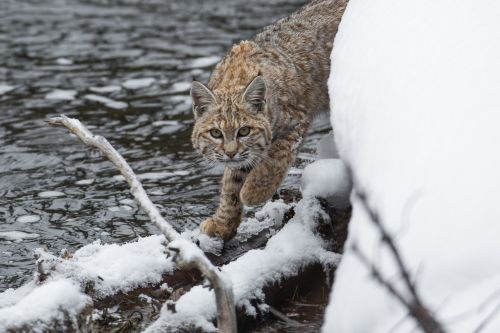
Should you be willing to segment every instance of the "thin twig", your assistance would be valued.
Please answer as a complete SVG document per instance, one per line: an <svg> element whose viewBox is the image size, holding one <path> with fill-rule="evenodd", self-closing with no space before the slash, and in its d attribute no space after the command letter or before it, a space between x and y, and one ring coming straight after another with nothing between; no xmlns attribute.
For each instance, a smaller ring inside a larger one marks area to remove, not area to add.
<svg viewBox="0 0 500 333"><path fill-rule="evenodd" d="M365 193L357 190L355 185L355 192L360 202L369 216L370 220L380 232L382 241L389 249L394 259L403 278L404 285L408 290L410 298L406 299L396 290L394 286L385 279L377 268L358 248L355 243L352 248L354 252L358 257L371 271L376 280L380 283L407 308L409 312L423 330L428 333L444 333L445 331L441 324L428 309L424 304L418 293L414 283L397 247L394 242L392 237L383 225L377 212L372 209L367 202L367 198Z"/></svg>
<svg viewBox="0 0 500 333"><path fill-rule="evenodd" d="M236 317L233 292L231 283L208 259L201 250L193 243L181 237L179 233L162 217L159 211L149 198L137 177L131 168L125 160L112 146L104 137L94 135L78 120L61 115L60 117L55 117L48 120L48 124L55 125L64 126L74 134L84 143L89 146L96 148L106 156L118 169L127 181L130 187L130 191L140 206L148 216L152 222L156 224L163 233L169 242L169 249L176 252L175 256L177 265L181 268L196 268L210 281L215 293L217 308L217 323L219 332L230 333L236 332L237 328Z"/></svg>

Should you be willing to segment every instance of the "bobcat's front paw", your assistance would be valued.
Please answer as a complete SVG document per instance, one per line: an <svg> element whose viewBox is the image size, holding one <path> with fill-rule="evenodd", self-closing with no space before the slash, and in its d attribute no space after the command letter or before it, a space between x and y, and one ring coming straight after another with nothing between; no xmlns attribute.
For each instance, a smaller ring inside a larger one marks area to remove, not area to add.
<svg viewBox="0 0 500 333"><path fill-rule="evenodd" d="M200 230L204 233L210 236L217 236L223 239L223 240L227 240L233 237L236 233L238 225L237 223L224 223L213 217L207 219L200 224Z"/></svg>

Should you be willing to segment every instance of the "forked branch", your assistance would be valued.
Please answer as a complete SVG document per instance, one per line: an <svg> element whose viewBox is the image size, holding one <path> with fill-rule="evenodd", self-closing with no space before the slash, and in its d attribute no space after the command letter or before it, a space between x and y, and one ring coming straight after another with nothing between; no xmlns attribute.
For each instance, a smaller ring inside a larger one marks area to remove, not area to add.
<svg viewBox="0 0 500 333"><path fill-rule="evenodd" d="M219 332L229 333L236 332L236 318L233 293L231 284L219 270L213 265L199 248L193 243L181 237L179 233L163 218L156 207L149 198L144 189L141 183L131 168L125 160L104 137L94 135L78 120L61 115L61 116L48 119L48 124L63 126L78 137L82 142L91 147L96 148L110 160L117 168L129 184L131 192L141 208L163 233L169 242L168 247L175 254L174 258L178 266L183 269L192 268L196 268L208 279L214 290L215 294L218 314L217 323Z"/></svg>

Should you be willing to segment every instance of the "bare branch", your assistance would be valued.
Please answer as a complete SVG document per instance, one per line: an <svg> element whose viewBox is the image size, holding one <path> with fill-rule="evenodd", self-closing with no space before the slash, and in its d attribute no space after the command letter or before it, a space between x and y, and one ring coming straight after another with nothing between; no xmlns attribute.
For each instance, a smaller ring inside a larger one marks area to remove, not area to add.
<svg viewBox="0 0 500 333"><path fill-rule="evenodd" d="M353 251L365 266L370 269L375 279L381 284L407 308L410 314L417 322L424 332L431 333L444 333L445 331L442 326L437 320L429 309L426 307L418 293L412 278L392 237L383 225L377 212L370 207L367 201L366 194L356 189L355 193L369 216L370 220L380 232L382 243L388 247L392 256L396 263L403 279L404 285L407 289L409 296L408 300L389 282L385 279L377 268L359 249L355 243L352 247Z"/></svg>
<svg viewBox="0 0 500 333"><path fill-rule="evenodd" d="M131 168L125 160L112 146L104 137L93 135L79 120L61 116L48 119L48 124L63 126L68 129L87 145L96 148L102 153L117 167L128 183L132 194L140 206L148 216L159 228L164 234L169 243L169 249L176 252L176 263L182 268L197 268L210 282L214 289L216 300L218 314L217 323L219 332L229 333L236 332L237 327L233 293L231 283L208 259L201 250L193 243L185 239L181 238L179 233L163 218L156 207L149 198L137 177Z"/></svg>

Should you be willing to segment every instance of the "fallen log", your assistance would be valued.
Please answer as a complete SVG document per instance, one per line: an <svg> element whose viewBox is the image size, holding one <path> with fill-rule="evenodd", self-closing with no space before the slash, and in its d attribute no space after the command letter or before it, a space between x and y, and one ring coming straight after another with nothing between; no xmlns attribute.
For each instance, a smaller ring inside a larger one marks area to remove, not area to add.
<svg viewBox="0 0 500 333"><path fill-rule="evenodd" d="M246 219L235 239L226 243L218 255L206 254L210 261L207 265L219 266L220 276L227 276L227 285L233 284L236 300L240 332L255 325L256 319L269 312L280 313L268 305L278 306L289 297L282 287L286 282L295 285L294 291L310 284L311 274L323 271L328 273L318 277L313 284L318 284L318 280L331 281L331 273L338 261L345 237L349 210L332 209L325 200L322 204L312 196L297 202L301 196L296 192L284 190L281 199L265 206L258 212L260 219ZM40 250L39 269L35 283L52 282L55 278L80 283L82 290L80 296L92 301L84 309L78 307L78 314L73 313L75 309L59 308L61 315L54 321L32 321L40 332L61 332L61 318L73 318L64 321L65 327L63 331L71 332L140 331L150 324L146 331L153 332L191 330L215 330L214 322L219 312L215 308L213 291L204 288L201 274L196 270L173 271L172 250L168 259L162 258L165 239L157 237L118 246L123 253L129 253L133 247L147 245L142 258L148 259L151 249L160 260L156 265L161 267L159 278L150 276L143 281L134 280L124 285L105 276L106 267L96 270L83 265L96 254L109 250L111 245L91 244L72 254L66 253L57 258ZM268 265L263 268L254 265L257 275L239 276L239 272L245 270L251 261ZM37 290L35 285L29 287L15 295L7 304L13 304L30 292ZM15 332L27 325L22 323L8 328ZM190 311L202 309L203 315ZM191 304L198 305L198 309L189 309ZM202 250L205 244L200 236ZM169 239L182 237L176 234ZM155 215L152 220L162 218ZM285 224L284 230L278 230ZM291 226L286 224L291 219ZM193 238L193 233L186 238ZM155 267L141 268L147 270Z"/></svg>

